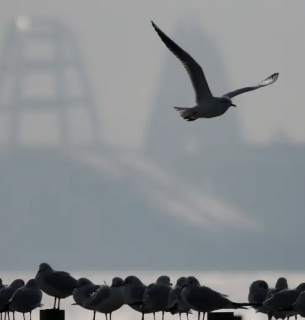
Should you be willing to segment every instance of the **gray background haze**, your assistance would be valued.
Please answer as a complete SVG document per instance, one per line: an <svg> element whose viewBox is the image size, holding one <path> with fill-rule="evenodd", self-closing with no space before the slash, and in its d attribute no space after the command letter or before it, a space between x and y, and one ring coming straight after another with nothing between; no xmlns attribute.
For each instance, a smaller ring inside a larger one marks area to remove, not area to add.
<svg viewBox="0 0 305 320"><path fill-rule="evenodd" d="M305 263L304 247L305 203L305 97L304 92L305 56L305 0L187 0L121 0L109 1L87 0L7 0L0 2L0 249L3 270L35 269L42 260L48 262L57 269L124 270L132 269L201 270L302 270ZM150 19L202 65L213 93L219 95L240 87L254 84L275 72L280 72L279 80L272 86L239 96L233 100L238 105L220 118L189 123L182 120L172 107L176 105L190 107L194 105L194 94L187 74L178 60L168 51L151 26Z"/></svg>

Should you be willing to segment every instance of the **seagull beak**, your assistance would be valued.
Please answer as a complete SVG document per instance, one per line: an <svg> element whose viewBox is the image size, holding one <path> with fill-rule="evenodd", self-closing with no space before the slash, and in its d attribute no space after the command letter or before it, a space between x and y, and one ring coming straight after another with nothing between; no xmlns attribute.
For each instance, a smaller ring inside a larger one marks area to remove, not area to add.
<svg viewBox="0 0 305 320"><path fill-rule="evenodd" d="M236 107L236 105L235 104L231 104L232 107Z"/></svg>

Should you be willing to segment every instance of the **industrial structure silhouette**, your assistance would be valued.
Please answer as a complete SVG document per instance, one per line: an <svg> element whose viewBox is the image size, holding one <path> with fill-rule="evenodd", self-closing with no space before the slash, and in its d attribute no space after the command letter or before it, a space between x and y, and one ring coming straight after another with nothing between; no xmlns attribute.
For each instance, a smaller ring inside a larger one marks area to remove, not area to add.
<svg viewBox="0 0 305 320"><path fill-rule="evenodd" d="M145 148L132 154L120 149L103 145L96 104L77 39L72 30L58 19L38 17L19 25L14 22L8 25L7 35L0 54L0 122L5 128L5 135L1 139L0 178L0 203L1 217L0 234L8 242L0 241L0 250L3 255L14 253L2 262L2 268L17 269L23 259L23 268L29 268L44 260L69 268L114 269L200 269L205 270L252 269L259 255L261 269L292 268L305 262L305 258L300 255L297 262L294 252L303 248L305 240L300 237L298 242L289 237L289 233L302 234L305 219L302 211L305 204L303 193L305 186L305 146L281 139L281 143L273 143L265 147L249 145L242 140L237 110L232 110L219 119L191 124L181 120L172 107L176 104L188 106L193 96L185 71L174 58L166 52L165 62L153 108L153 115L147 130ZM214 41L195 23L180 22L176 34L183 38L195 58L210 57L210 65L203 64L212 89L217 88L221 92L230 89L230 82ZM81 131L82 122L78 120L73 132L73 112L80 112L89 124L83 143L73 136ZM31 130L37 123L36 117L44 113L53 118L55 126L48 130ZM221 83L217 82L219 74L223 75ZM39 50L45 50L46 60ZM293 257L295 264L289 262ZM283 259L282 250L287 258Z"/></svg>

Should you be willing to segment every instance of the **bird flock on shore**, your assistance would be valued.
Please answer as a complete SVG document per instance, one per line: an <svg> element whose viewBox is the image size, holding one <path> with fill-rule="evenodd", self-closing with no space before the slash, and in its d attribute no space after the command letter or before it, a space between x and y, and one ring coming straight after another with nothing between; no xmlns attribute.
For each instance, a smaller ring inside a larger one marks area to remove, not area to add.
<svg viewBox="0 0 305 320"><path fill-rule="evenodd" d="M155 314L161 312L164 320L165 313L178 314L180 319L182 314L186 314L187 320L192 312L198 312L198 320L204 319L206 313L224 309L244 309L253 308L257 312L266 314L269 318L282 319L300 316L305 318L305 282L292 289L288 288L287 280L282 277L277 280L274 288L270 288L265 280L255 280L249 287L248 302L239 303L231 301L227 295L200 284L199 280L195 276L180 277L173 286L168 275L162 275L157 278L156 282L146 285L136 276L131 275L123 279L119 277L114 277L111 284L95 284L86 278L76 279L67 272L54 270L48 263L41 263L36 276L25 283L22 279L16 279L9 285L3 285L1 279L0 300L0 307L1 319L11 319L11 315L15 320L15 312L22 313L25 320L25 314L30 312L30 319L33 310L42 306L43 293L55 298L53 309L60 309L60 300L72 296L74 300L73 305L92 311L94 320L97 312L105 314L106 320L111 320L112 313L125 305L142 314L142 320L148 314L152 314L155 320Z"/></svg>

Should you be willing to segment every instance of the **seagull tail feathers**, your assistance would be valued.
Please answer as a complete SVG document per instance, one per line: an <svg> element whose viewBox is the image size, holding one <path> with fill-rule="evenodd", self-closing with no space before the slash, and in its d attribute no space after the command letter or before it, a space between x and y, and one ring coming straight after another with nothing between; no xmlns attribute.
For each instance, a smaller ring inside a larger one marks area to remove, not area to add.
<svg viewBox="0 0 305 320"><path fill-rule="evenodd" d="M194 117L194 112L193 108L186 108L178 107L174 106L174 109L179 113L182 118L188 121L192 121L196 120L196 117Z"/></svg>
<svg viewBox="0 0 305 320"><path fill-rule="evenodd" d="M232 305L233 308L236 309L248 309L245 307L257 307L263 305L260 303L237 303L233 302Z"/></svg>

